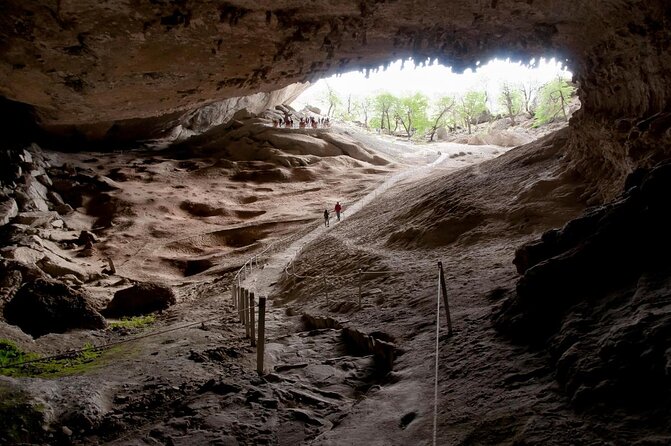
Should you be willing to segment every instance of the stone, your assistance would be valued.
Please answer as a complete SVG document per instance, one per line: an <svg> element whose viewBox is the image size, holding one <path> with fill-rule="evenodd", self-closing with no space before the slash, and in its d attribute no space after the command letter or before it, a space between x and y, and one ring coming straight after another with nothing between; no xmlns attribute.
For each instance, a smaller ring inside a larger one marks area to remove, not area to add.
<svg viewBox="0 0 671 446"><path fill-rule="evenodd" d="M32 164L33 162L33 158L30 152L29 151L24 149L20 155L20 158L22 162L28 164Z"/></svg>
<svg viewBox="0 0 671 446"><path fill-rule="evenodd" d="M435 134L436 139L440 141L444 141L448 139L448 133L446 128L444 127L439 127L436 131L436 136Z"/></svg>
<svg viewBox="0 0 671 446"><path fill-rule="evenodd" d="M166 286L155 283L146 282L133 285L132 287L117 291L105 310L104 314L109 317L137 316L165 309L176 303L176 298L172 289Z"/></svg>
<svg viewBox="0 0 671 446"><path fill-rule="evenodd" d="M98 240L94 233L84 230L80 232L79 236L75 242L77 244L81 246L82 245L87 249L92 249L94 242L95 244Z"/></svg>
<svg viewBox="0 0 671 446"><path fill-rule="evenodd" d="M32 212L22 212L18 214L15 220L17 223L34 227L40 227L42 228L49 227L52 222L59 217L58 213L51 211L34 211Z"/></svg>
<svg viewBox="0 0 671 446"><path fill-rule="evenodd" d="M68 204L63 204L59 205L56 205L53 209L61 215L67 215L74 211L74 209Z"/></svg>
<svg viewBox="0 0 671 446"><path fill-rule="evenodd" d="M2 250L3 257L17 261L26 264L30 264L34 265L46 256L44 253L35 249L23 246L17 247L11 247L6 251Z"/></svg>
<svg viewBox="0 0 671 446"><path fill-rule="evenodd" d="M85 282L89 280L90 274L82 267L53 253L46 251L45 253L45 257L38 262L37 265L41 270L55 278L71 274L76 276L76 277Z"/></svg>
<svg viewBox="0 0 671 446"><path fill-rule="evenodd" d="M8 323L19 326L23 331L35 337L39 337L48 333L63 333L74 328L99 329L106 327L105 319L90 304L88 295L82 291L75 290L62 283L51 280L38 279L31 282L25 283L5 306L4 315Z"/></svg>
<svg viewBox="0 0 671 446"><path fill-rule="evenodd" d="M52 191L48 191L47 196L48 200L56 207L60 206L65 205L65 203L63 199L59 193Z"/></svg>
<svg viewBox="0 0 671 446"><path fill-rule="evenodd" d="M52 181L49 176L45 173L43 173L36 175L32 173L31 173L40 183L46 187L50 187L53 185Z"/></svg>
<svg viewBox="0 0 671 446"><path fill-rule="evenodd" d="M5 197L0 197L0 226L3 226L9 223L12 219L18 215L18 207L17 203L13 198Z"/></svg>
<svg viewBox="0 0 671 446"><path fill-rule="evenodd" d="M25 193L29 199L26 210L30 210L49 211L49 208L46 202L47 198L47 189L33 177L28 175L23 176L25 183Z"/></svg>

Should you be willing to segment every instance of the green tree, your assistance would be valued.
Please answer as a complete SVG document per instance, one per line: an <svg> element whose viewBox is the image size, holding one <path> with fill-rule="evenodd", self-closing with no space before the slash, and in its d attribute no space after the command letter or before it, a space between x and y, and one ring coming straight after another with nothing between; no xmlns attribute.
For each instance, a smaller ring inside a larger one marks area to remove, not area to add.
<svg viewBox="0 0 671 446"><path fill-rule="evenodd" d="M486 95L484 91L468 91L460 100L458 110L461 118L468 129L468 133L471 134L472 130L471 126L479 115L486 111Z"/></svg>
<svg viewBox="0 0 671 446"><path fill-rule="evenodd" d="M538 104L535 115L534 125L537 126L550 122L561 115L564 120L568 122L568 116L567 112L569 99L575 92L575 88L562 78L560 77L545 84L540 90Z"/></svg>
<svg viewBox="0 0 671 446"><path fill-rule="evenodd" d="M511 125L516 125L515 118L520 112L522 108L522 95L520 91L513 88L508 84L504 82L499 99L499 105L503 107L511 121Z"/></svg>
<svg viewBox="0 0 671 446"><path fill-rule="evenodd" d="M446 126L451 119L450 113L455 107L455 99L451 96L444 96L439 98L434 102L432 107L433 109L431 116L431 123L429 129L429 140L432 141L438 128Z"/></svg>
<svg viewBox="0 0 671 446"><path fill-rule="evenodd" d="M417 132L423 132L428 126L427 112L428 104L428 97L421 93L415 93L415 94L403 97L395 103L393 108L394 116L403 127L409 139Z"/></svg>
<svg viewBox="0 0 671 446"><path fill-rule="evenodd" d="M373 109L377 116L379 116L379 121L377 119L373 122L379 123L381 129L384 129L386 123L386 128L391 132L391 122L390 111L394 105L398 100L395 96L387 92L383 92L376 95L373 99Z"/></svg>

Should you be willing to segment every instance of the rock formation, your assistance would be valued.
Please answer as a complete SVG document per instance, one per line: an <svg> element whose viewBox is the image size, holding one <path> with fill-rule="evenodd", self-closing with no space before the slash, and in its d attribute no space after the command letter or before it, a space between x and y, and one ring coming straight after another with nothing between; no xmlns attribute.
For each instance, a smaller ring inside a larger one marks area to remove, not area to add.
<svg viewBox="0 0 671 446"><path fill-rule="evenodd" d="M611 204L590 210L561 229L545 232L540 240L525 245L518 249L514 262L522 276L495 316L495 323L500 330L521 341L548 348L553 357L559 378L576 404L593 406L598 402L609 407L634 405L652 410L659 404L666 404L670 396L668 383L669 367L668 337L671 332L671 319L669 309L669 267L668 254L671 247L667 193L671 185L671 164L667 163L650 171L638 171L627 180L627 189L619 199Z"/></svg>
<svg viewBox="0 0 671 446"><path fill-rule="evenodd" d="M571 146L574 167L595 180L590 192L595 200L614 197L633 166L650 166L668 154L658 139L669 139L667 110L671 59L668 55L671 9L663 0L645 2L601 0L573 8L548 0L517 2L486 1L454 3L449 6L429 1L413 2L346 1L327 6L305 0L290 2L186 2L160 1L134 5L88 2L85 8L78 2L63 1L51 4L11 0L5 3L1 29L0 92L4 113L36 120L51 134L75 134L90 139L143 139L173 128L181 120L184 128L200 126L201 117L212 113L225 118L228 106L200 108L223 100L277 90L296 82L303 82L346 70L375 68L395 58L435 59L459 69L494 56L533 57L558 53L569 61L580 88L581 111L572 122Z"/></svg>
<svg viewBox="0 0 671 446"><path fill-rule="evenodd" d="M134 316L146 314L151 312L165 309L176 302L175 295L171 288L155 283L139 283L131 287L117 291L105 310L105 315L113 317Z"/></svg>
<svg viewBox="0 0 671 446"><path fill-rule="evenodd" d="M20 327L23 331L36 337L51 333L62 333L70 329L79 328L100 329L106 326L105 320L92 306L85 292L73 289L59 282L41 279L37 279L22 286L13 298L4 306L4 315L7 321Z"/></svg>

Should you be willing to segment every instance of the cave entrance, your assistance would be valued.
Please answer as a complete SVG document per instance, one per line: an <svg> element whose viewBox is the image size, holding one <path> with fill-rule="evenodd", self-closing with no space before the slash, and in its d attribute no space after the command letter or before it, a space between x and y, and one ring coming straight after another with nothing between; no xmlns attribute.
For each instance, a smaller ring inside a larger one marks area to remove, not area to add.
<svg viewBox="0 0 671 446"><path fill-rule="evenodd" d="M572 73L566 63L552 59L539 58L525 63L494 59L460 73L453 72L451 68L431 61L398 60L376 70L345 73L319 80L302 94L290 105L297 110L328 117L332 121L349 124L377 133L410 140L418 143L438 140L475 144L491 144L511 147L529 142L566 125L574 112L580 108L576 87L571 81Z"/></svg>

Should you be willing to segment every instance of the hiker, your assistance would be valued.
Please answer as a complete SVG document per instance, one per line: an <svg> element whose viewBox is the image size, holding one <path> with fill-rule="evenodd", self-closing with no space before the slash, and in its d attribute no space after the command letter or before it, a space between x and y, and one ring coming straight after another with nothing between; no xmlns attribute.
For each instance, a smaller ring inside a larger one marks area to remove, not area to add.
<svg viewBox="0 0 671 446"><path fill-rule="evenodd" d="M325 227L329 227L329 217L330 219L329 213L327 209L325 209L324 212Z"/></svg>
<svg viewBox="0 0 671 446"><path fill-rule="evenodd" d="M338 200L334 208L336 215L337 221L340 221L340 216L342 208Z"/></svg>

